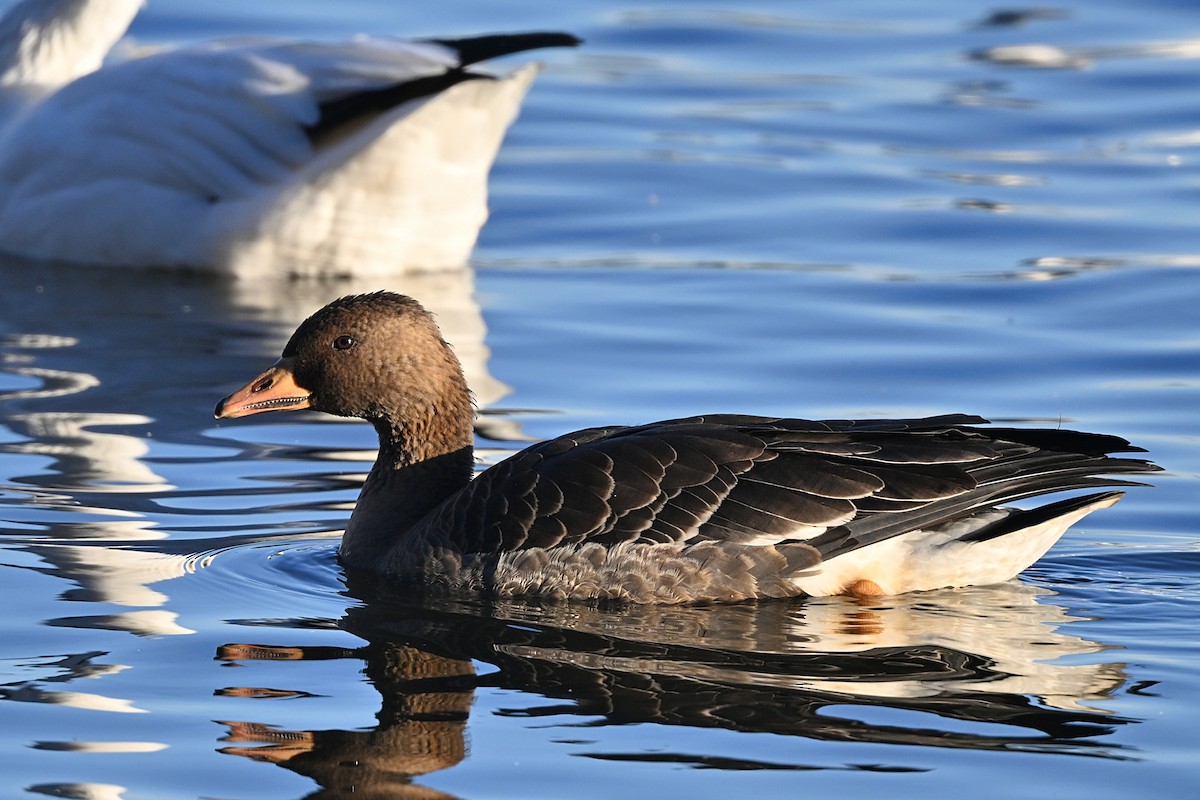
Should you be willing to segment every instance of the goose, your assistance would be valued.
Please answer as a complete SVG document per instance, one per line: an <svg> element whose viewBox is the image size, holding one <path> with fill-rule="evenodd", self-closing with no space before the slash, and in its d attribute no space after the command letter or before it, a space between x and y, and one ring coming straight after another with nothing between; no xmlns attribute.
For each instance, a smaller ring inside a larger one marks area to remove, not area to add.
<svg viewBox="0 0 1200 800"><path fill-rule="evenodd" d="M487 175L502 140L539 68L532 63L498 79L474 66L484 60L538 48L578 45L579 39L566 33L538 32L413 41L362 36L344 41L237 40L204 42L105 64L106 56L139 12L143 0L21 0L0 21L0 251L21 257L105 266L180 267L253 279L284 273L297 276L392 275L416 269L454 268L465 264L487 215Z"/></svg>
<svg viewBox="0 0 1200 800"><path fill-rule="evenodd" d="M1024 509L999 504L1060 491L1141 484L1112 476L1157 471L1148 461L1109 454L1145 451L1116 436L1053 429L987 428L984 418L961 414L909 419L815 421L721 414L577 431L525 448L473 477L472 401L457 360L428 311L408 296L379 292L335 299L298 326L276 364L216 404L216 419L307 408L370 421L379 435L379 451L340 542L339 556L346 569L379 573L396 585L430 591L640 603L707 602L847 594L862 598L1007 581L1031 565L1076 521L1121 499L1122 491L1105 490Z"/></svg>

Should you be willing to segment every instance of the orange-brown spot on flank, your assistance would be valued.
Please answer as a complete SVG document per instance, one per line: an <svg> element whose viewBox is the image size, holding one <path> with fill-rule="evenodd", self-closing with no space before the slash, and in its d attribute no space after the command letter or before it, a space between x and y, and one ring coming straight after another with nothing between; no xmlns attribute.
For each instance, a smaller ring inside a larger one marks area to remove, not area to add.
<svg viewBox="0 0 1200 800"><path fill-rule="evenodd" d="M846 586L843 591L844 594L859 598L871 598L884 596L886 593L878 584L871 580L867 579L860 579Z"/></svg>

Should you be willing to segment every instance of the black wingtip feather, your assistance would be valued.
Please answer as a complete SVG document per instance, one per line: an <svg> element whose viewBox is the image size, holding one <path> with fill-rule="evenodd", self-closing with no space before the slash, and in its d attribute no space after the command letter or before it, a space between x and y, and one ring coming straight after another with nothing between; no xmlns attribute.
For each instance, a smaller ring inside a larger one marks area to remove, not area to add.
<svg viewBox="0 0 1200 800"><path fill-rule="evenodd" d="M305 134L315 148L319 148L373 117L403 104L441 93L455 85L470 80L491 80L489 76L454 69L441 74L421 78L383 87L340 96L320 104L318 121L304 128Z"/></svg>
<svg viewBox="0 0 1200 800"><path fill-rule="evenodd" d="M1114 435L1075 431L1066 429L1004 428L987 428L986 433L989 437L1011 441L1035 447L1041 450L1077 453L1095 457L1102 457L1112 453L1146 452L1144 448L1137 447L1125 439Z"/></svg>
<svg viewBox="0 0 1200 800"><path fill-rule="evenodd" d="M431 39L425 40L457 51L462 67L507 55L530 50L554 47L575 47L582 43L581 39L571 34L562 32L527 32L524 33L497 34L457 39Z"/></svg>
<svg viewBox="0 0 1200 800"><path fill-rule="evenodd" d="M321 147L364 120L406 103L443 92L459 83L470 80L492 79L490 75L468 71L461 68L486 60L527 50L551 47L573 47L582 43L581 39L570 34L558 32L532 32L524 33L487 35L460 39L430 39L425 41L451 48L459 55L459 66L442 73L382 87L343 95L321 102L319 120L305 128L305 133L314 147Z"/></svg>

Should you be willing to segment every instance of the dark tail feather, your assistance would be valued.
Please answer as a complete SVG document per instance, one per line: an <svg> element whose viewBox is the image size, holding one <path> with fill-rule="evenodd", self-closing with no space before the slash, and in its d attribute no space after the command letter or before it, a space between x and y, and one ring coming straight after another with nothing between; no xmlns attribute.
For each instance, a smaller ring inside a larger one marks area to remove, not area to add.
<svg viewBox="0 0 1200 800"><path fill-rule="evenodd" d="M1028 510L1018 510L995 522L980 528L961 538L961 542L982 542L1047 522L1058 517L1103 500L1122 497L1124 492L1112 491L1065 499Z"/></svg>
<svg viewBox="0 0 1200 800"><path fill-rule="evenodd" d="M470 80L491 79L489 75L453 68L444 73L332 98L321 103L319 120L306 128L306 134L315 147L320 147L350 130L355 126L394 107L440 93L459 83ZM582 40L570 34L555 32L526 33L490 35L460 39L432 39L426 41L449 47L459 54L460 68L492 58L532 49L561 46L577 46Z"/></svg>
<svg viewBox="0 0 1200 800"><path fill-rule="evenodd" d="M317 122L304 129L314 147L321 147L330 139L346 132L347 128L402 104L440 93L459 83L470 80L491 78L455 69L445 73L413 80L403 83L341 96L320 104L320 116Z"/></svg>
<svg viewBox="0 0 1200 800"><path fill-rule="evenodd" d="M530 32L522 33L488 35L458 39L432 39L426 40L455 50L459 55L461 65L466 66L502 56L534 49L553 47L572 47L580 45L582 40L570 34L559 32Z"/></svg>

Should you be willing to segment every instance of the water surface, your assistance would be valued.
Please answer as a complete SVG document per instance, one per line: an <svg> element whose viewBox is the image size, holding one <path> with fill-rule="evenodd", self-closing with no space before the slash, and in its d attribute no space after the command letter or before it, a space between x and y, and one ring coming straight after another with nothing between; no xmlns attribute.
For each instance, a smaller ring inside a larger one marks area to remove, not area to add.
<svg viewBox="0 0 1200 800"><path fill-rule="evenodd" d="M1200 377L1196 220L1200 118L1195 99L1200 17L1187 3L1079 3L1032 10L979 3L627 4L446 3L398 8L387 2L239 4L152 0L132 33L150 45L227 35L467 34L495 29L567 28L588 40L580 52L541 54L547 64L493 174L492 213L471 271L373 284L227 284L168 273L124 274L6 261L0 267L0 595L9 610L0 626L0 795L107 798L376 796L557 797L883 794L1120 798L1198 785L1192 718L1200 711L1197 514ZM572 607L415 601L346 582L335 560L336 539L374 452L369 427L305 414L214 424L212 403L269 364L297 322L337 294L382 288L409 292L439 309L484 408L477 443L484 463L537 439L585 426L720 411L823 417L973 412L999 420L1113 432L1146 447L1167 472L1074 530L1025 576L1008 584L862 603L840 598L713 608L612 611Z"/></svg>

